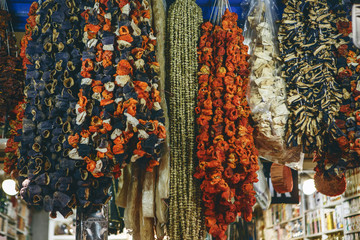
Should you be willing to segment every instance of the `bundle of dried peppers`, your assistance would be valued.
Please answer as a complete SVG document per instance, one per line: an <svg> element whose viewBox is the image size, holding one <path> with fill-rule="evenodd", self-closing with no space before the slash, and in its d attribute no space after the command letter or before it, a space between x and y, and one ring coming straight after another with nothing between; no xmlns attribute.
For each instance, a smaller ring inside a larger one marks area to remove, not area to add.
<svg viewBox="0 0 360 240"><path fill-rule="evenodd" d="M199 129L199 133L196 139L197 143L197 155L199 163L195 177L202 180L201 189L203 193L202 199L205 207L204 213L207 227L210 233L217 239L227 239L225 232L229 224L235 221L237 215L241 214L246 221L250 221L252 217L252 207L256 202L254 189L252 184L257 181L258 159L258 154L252 134L253 130L249 123L250 110L246 97L249 78L248 47L243 42L242 30L237 25L237 15L226 10L220 26L214 26L209 22L203 23L198 53L199 65L199 79L198 105L195 111L198 115L197 122Z"/></svg>
<svg viewBox="0 0 360 240"><path fill-rule="evenodd" d="M14 110L9 113L11 115L9 119L10 119L10 136L7 142L7 146L5 150L6 156L4 162L4 169L5 173L10 174L13 178L17 178L18 174L17 164L18 158L20 154L19 149L20 138L22 131L22 122L24 115L25 101L20 101L14 109ZM36 24L35 17L36 19L36 11L40 5L35 1L30 7L28 15L27 23L25 26L25 34L21 40L20 58L22 58L23 68L25 72L27 68L26 65L31 63L27 57L25 52L28 43L31 39L32 31Z"/></svg>

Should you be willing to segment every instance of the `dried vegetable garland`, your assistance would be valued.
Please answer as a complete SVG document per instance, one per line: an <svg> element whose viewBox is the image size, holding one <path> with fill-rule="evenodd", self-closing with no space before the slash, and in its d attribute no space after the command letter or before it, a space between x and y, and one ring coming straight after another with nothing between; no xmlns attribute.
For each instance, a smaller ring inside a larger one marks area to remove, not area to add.
<svg viewBox="0 0 360 240"><path fill-rule="evenodd" d="M14 109L17 104L23 99L24 75L21 65L21 59L17 55L18 48L16 44L16 39L12 28L11 21L11 16L7 9L1 9L0 12L0 118L4 117L7 113ZM5 6L2 7L7 8L5 0Z"/></svg>
<svg viewBox="0 0 360 240"><path fill-rule="evenodd" d="M340 145L341 146L345 146L340 150L343 150L343 155L342 157L348 160L347 167L356 167L360 154L360 133L357 127L360 123L360 116L358 100L360 95L358 84L360 73L360 69L359 65L360 61L358 58L360 51L352 43L351 35L352 31L352 23L348 18L347 14L342 6L337 5L337 8L333 9L333 12L335 19L333 24L341 35L338 39L336 46L337 66L338 70L337 79L341 84L343 95L343 101L338 115L336 121L336 123L340 129L344 132L346 136Z"/></svg>
<svg viewBox="0 0 360 240"><path fill-rule="evenodd" d="M170 163L171 167L170 174L170 204L169 208L170 214L169 228L170 232L170 238L175 240L182 239L203 239L203 220L201 212L201 197L198 184L193 177L195 170L195 113L197 88L197 50L198 40L200 36L200 25L202 22L202 13L200 7L196 5L195 1L189 0L178 0L170 6L167 22L168 34L167 41L168 53L168 83L167 88L170 93L169 102L170 144Z"/></svg>
<svg viewBox="0 0 360 240"><path fill-rule="evenodd" d="M119 177L124 164L138 160L143 167L150 171L158 164L162 144L166 135L163 112L160 106L160 93L157 89L159 66L156 61L155 52L156 39L151 28L149 6L148 1L112 1L100 2L96 1L80 2L68 0L62 6L58 1L48 0L41 4L36 16L36 25L24 42L27 47L25 54L29 59L27 78L26 105L21 148L21 157L18 163L20 172L19 183L22 187L20 194L31 205L41 205L55 217L57 210L65 217L71 214L73 206L96 207L109 201L108 189L111 184L111 177Z"/></svg>
<svg viewBox="0 0 360 240"><path fill-rule="evenodd" d="M84 53L81 73L82 79L82 88L79 94L79 101L76 108L77 116L77 123L82 129L80 133L72 136L69 140L73 146L73 158L84 158L87 164L87 169L95 177L112 174L116 177L120 177L120 171L124 164L139 160L148 171L152 171L154 166L159 164L161 146L166 136L163 111L160 105L160 93L157 89L159 65L156 61L155 50L156 41L149 23L150 15L147 1L122 1L117 3L122 15L122 21L113 34L110 19L115 17L112 12L105 12L104 8L97 17L106 19L94 27L94 23L88 22L85 27L87 48ZM96 37L103 36L100 43ZM115 58L114 50L120 55ZM93 18L85 16L89 20Z"/></svg>
<svg viewBox="0 0 360 240"><path fill-rule="evenodd" d="M23 120L23 132L21 139L20 158L18 162L19 176L18 180L21 187L20 194L28 204L41 206L55 217L57 210L65 217L73 213L71 209L77 202L76 196L88 194L79 187L79 181L87 176L86 172L76 171L76 163L69 158L69 146L66 140L73 130L74 125L71 119L75 117L74 111L76 103L74 93L78 92L77 75L81 67L80 54L82 46L81 41L79 13L82 6L79 1L69 0L62 2L47 0L42 3L37 11L36 24L27 45L26 54L31 64L27 64L26 85L26 101L25 116ZM107 186L104 181L102 186Z"/></svg>
<svg viewBox="0 0 360 240"><path fill-rule="evenodd" d="M290 0L286 4L280 28L278 37L280 44L281 57L285 65L283 69L283 76L287 82L288 104L290 112L288 121L286 138L288 146L295 146L302 145L304 152L310 153L316 150L320 155L326 150L327 142L332 139L338 139L342 137L342 133L335 123L335 117L340 107L342 95L338 82L335 81L336 67L335 58L332 52L336 36L334 30L331 26L332 16L328 11L327 3L323 0L314 2L312 1L296 1Z"/></svg>
<svg viewBox="0 0 360 240"><path fill-rule="evenodd" d="M14 110L10 112L9 116L10 122L10 136L7 142L7 146L5 150L6 156L4 162L4 169L5 173L10 174L13 178L17 178L18 174L17 164L18 158L20 154L19 149L19 144L21 140L20 136L22 132L22 122L24 115L25 102L21 101L17 105ZM26 49L28 41L31 40L32 30L36 25L35 19L36 17L36 11L40 5L35 1L30 7L28 15L27 24L25 25L26 31L24 36L21 41L21 47L20 56L23 61L23 69L26 70L26 64L31 64L26 55Z"/></svg>
<svg viewBox="0 0 360 240"><path fill-rule="evenodd" d="M204 214L208 231L216 239L227 239L225 233L229 224L235 221L237 215L241 214L246 221L250 221L252 217L252 207L256 202L254 189L252 184L257 181L258 159L258 153L255 147L252 134L253 130L249 123L248 119L250 112L246 96L249 79L248 47L243 42L242 30L237 25L237 14L226 11L222 19L221 26L214 26L209 22L203 24L199 47L199 81L198 106L196 110L198 115L199 134L197 138L197 155L199 159L199 163L195 177L202 180L201 188L203 192L202 198L205 208Z"/></svg>
<svg viewBox="0 0 360 240"><path fill-rule="evenodd" d="M289 112L286 105L286 87L284 79L280 76L278 56L279 52L277 43L275 37L275 30L273 26L274 14L271 9L274 2L268 1L266 2L260 1L248 17L248 28L244 34L246 38L250 38L251 42L250 46L251 54L250 61L251 65L249 103L255 125L254 135L255 143L260 155L268 160L281 163L298 162L300 157L300 147L296 148L287 148L284 139L287 121Z"/></svg>
<svg viewBox="0 0 360 240"><path fill-rule="evenodd" d="M360 94L358 87L359 72L360 70L358 56L360 52L352 43L351 35L352 27L349 14L344 10L351 6L344 6L335 1L329 1L329 5L332 10L331 12L334 19L331 26L339 31L339 36L336 43L337 73L336 79L341 85L343 96L343 101L338 115L336 118L336 124L342 130L345 135L337 140L337 144L332 144L325 156L316 155L313 160L318 163L315 169L316 173L314 178L317 190L325 195L334 196L342 194L346 188L345 169L352 168L359 166L359 149L358 145L360 136L358 131L359 113L359 107L357 101Z"/></svg>
<svg viewBox="0 0 360 240"><path fill-rule="evenodd" d="M14 178L16 178L18 174L17 165L18 156L19 152L18 152L20 140L19 137L21 136L22 128L22 121L24 114L24 104L25 103L21 102L15 107L15 109L9 113L10 117L11 120L9 121L10 129L9 134L10 132L10 136L7 142L5 150L6 155L5 157L3 170ZM15 116L10 116L13 115Z"/></svg>

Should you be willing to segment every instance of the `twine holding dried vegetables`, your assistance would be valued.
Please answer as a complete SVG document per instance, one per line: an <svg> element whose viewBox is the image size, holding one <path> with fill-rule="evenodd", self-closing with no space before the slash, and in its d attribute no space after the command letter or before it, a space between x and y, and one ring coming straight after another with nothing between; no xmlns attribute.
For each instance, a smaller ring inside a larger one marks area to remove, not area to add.
<svg viewBox="0 0 360 240"><path fill-rule="evenodd" d="M175 240L182 239L203 239L203 222L201 211L200 189L197 183L193 178L195 170L194 152L195 146L195 113L197 86L196 76L198 67L197 60L197 46L200 35L200 25L202 22L202 13L200 9L193 0L178 0L170 6L167 22L168 29L167 34L169 71L167 88L171 94L169 101L170 143L171 147L170 152L170 162L171 166L170 179L170 238Z"/></svg>
<svg viewBox="0 0 360 240"><path fill-rule="evenodd" d="M237 215L241 214L246 221L250 221L252 217L252 207L256 201L252 183L257 182L258 158L252 134L253 130L248 121L250 110L246 99L246 95L249 79L248 47L243 44L242 30L237 25L237 15L226 10L220 26L214 26L209 22L203 24L199 47L199 82L198 105L195 112L199 115L197 121L199 128L199 134L197 138L197 155L199 159L199 163L195 177L202 180L201 189L203 193L202 197L205 208L205 214L206 225L210 233L217 239L227 239L225 232L229 224L235 221Z"/></svg>

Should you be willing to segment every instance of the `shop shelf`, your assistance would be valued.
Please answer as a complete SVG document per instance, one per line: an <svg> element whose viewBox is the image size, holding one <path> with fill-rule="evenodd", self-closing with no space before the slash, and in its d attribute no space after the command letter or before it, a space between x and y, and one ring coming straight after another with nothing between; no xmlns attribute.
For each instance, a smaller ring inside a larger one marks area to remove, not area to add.
<svg viewBox="0 0 360 240"><path fill-rule="evenodd" d="M48 240L75 240L75 236L73 235L56 235L54 236L50 239Z"/></svg>
<svg viewBox="0 0 360 240"><path fill-rule="evenodd" d="M334 229L323 232L326 234L330 234L338 232L340 232L344 231L343 228L339 228L341 229Z"/></svg>
<svg viewBox="0 0 360 240"><path fill-rule="evenodd" d="M356 230L348 231L344 231L345 234L349 234L356 233L360 232L360 229Z"/></svg>
<svg viewBox="0 0 360 240"><path fill-rule="evenodd" d="M347 197L344 198L344 201L347 201L355 198L360 197L360 193L358 194L357 194Z"/></svg>
<svg viewBox="0 0 360 240"><path fill-rule="evenodd" d="M342 204L343 200L341 199L330 203L323 206L325 208L332 208Z"/></svg>
<svg viewBox="0 0 360 240"><path fill-rule="evenodd" d="M318 233L316 234L307 235L304 237L308 238L312 238L322 236L322 233Z"/></svg>
<svg viewBox="0 0 360 240"><path fill-rule="evenodd" d="M347 214L344 215L345 219L347 217L356 216L354 215L359 215L360 213L360 211L358 211L353 213Z"/></svg>
<svg viewBox="0 0 360 240"><path fill-rule="evenodd" d="M290 239L292 240L297 240L304 239L304 236L300 237L296 237Z"/></svg>

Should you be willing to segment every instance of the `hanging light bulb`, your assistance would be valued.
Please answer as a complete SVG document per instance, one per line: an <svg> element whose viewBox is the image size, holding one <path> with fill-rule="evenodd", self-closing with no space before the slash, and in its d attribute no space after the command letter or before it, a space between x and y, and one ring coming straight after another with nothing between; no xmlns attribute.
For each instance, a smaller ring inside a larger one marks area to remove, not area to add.
<svg viewBox="0 0 360 240"><path fill-rule="evenodd" d="M314 179L308 179L304 181L303 186L303 191L305 195L309 195L313 194L316 190L315 186Z"/></svg>
<svg viewBox="0 0 360 240"><path fill-rule="evenodd" d="M19 192L16 189L16 182L13 180L11 179L7 179L2 182L2 188L3 190L7 195L12 196L16 195Z"/></svg>

